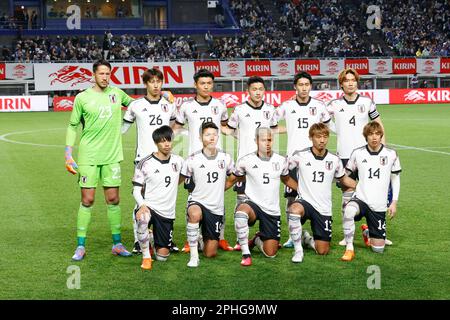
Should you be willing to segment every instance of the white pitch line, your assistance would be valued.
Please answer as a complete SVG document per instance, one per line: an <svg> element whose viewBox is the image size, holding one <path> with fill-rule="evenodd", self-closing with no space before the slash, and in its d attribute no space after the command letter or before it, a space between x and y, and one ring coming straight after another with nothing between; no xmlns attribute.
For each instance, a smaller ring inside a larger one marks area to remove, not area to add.
<svg viewBox="0 0 450 320"><path fill-rule="evenodd" d="M431 150L423 148L411 146L402 145L390 143L389 145L396 147L400 147L400 148L413 150L425 152L441 154L448 155L450 155L450 152L446 152L440 151Z"/></svg>

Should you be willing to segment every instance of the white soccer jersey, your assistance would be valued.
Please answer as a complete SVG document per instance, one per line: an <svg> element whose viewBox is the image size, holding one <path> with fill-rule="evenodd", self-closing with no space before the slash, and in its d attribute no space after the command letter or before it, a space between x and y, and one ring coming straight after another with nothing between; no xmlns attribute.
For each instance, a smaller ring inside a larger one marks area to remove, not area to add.
<svg viewBox="0 0 450 320"><path fill-rule="evenodd" d="M257 145L255 139L255 133L257 128L262 127L271 127L273 128L277 126L277 118L275 115L275 106L264 102L258 109L253 107L247 102L243 104L236 106L227 124L231 129L238 129L238 154L237 159L245 155L257 151Z"/></svg>
<svg viewBox="0 0 450 320"><path fill-rule="evenodd" d="M137 132L137 144L135 161L138 162L143 158L157 151L157 147L152 138L152 135L154 131L164 125L170 125L170 121L176 119L176 106L170 103L163 97L158 101L150 101L145 97L132 101L128 107L124 115L123 120L130 123L136 122Z"/></svg>
<svg viewBox="0 0 450 320"><path fill-rule="evenodd" d="M312 146L312 142L309 138L309 129L313 124L321 122L328 123L331 119L324 103L317 99L309 97L308 103L300 103L295 99L286 101L278 107L277 112L278 121L282 119L286 119L286 124L288 139L287 155L292 155L295 151L304 149Z"/></svg>
<svg viewBox="0 0 450 320"><path fill-rule="evenodd" d="M189 100L183 103L177 113L176 122L181 125L184 125L187 121L189 128L188 127L189 139L189 154L191 154L202 149L203 147L200 137L200 131L201 125L205 122L214 122L220 130L221 125L221 121L228 121L228 115L226 106L218 99L213 98L207 103L200 103L195 99ZM221 148L221 137L219 136L217 147Z"/></svg>
<svg viewBox="0 0 450 320"><path fill-rule="evenodd" d="M133 179L133 186L143 186L144 190L145 190L144 199L146 205L162 217L170 219L175 219L176 205L179 177L184 160L179 155L171 155L168 160L161 160L157 158L152 154L142 159L136 167Z"/></svg>
<svg viewBox="0 0 450 320"><path fill-rule="evenodd" d="M273 216L280 216L279 192L280 190L280 177L285 176L289 174L287 158L284 157L276 153L273 153L270 159L262 159L255 152L244 156L237 161L235 173L236 176L244 176L245 174L246 182L245 193L250 200L256 204L266 213Z"/></svg>
<svg viewBox="0 0 450 320"><path fill-rule="evenodd" d="M391 173L401 173L401 168L399 158L395 150L388 148L383 145L381 149L377 152L371 152L366 145L354 150L347 164L346 169L353 172L358 171L359 182L358 182L354 196L367 204L373 211L382 212L387 211L387 199Z"/></svg>
<svg viewBox="0 0 450 320"><path fill-rule="evenodd" d="M234 163L230 155L218 149L217 154L213 157L207 157L202 150L196 152L187 158L183 166L181 174L186 177L192 179L195 184L195 187L188 197L188 201L194 201L200 203L208 209L214 214L219 215L224 215L224 194L225 183L228 175L232 174L234 170Z"/></svg>
<svg viewBox="0 0 450 320"><path fill-rule="evenodd" d="M347 101L344 96L338 99L330 101L327 107L328 111L333 118L336 126L337 144L337 155L342 159L349 159L352 152L355 149L365 145L366 143L363 133L363 129L365 125L380 116L373 100L367 97L358 95L355 101Z"/></svg>
<svg viewBox="0 0 450 320"><path fill-rule="evenodd" d="M327 151L324 156L317 156L312 152L312 148L307 148L300 151L296 151L289 159L289 170L298 168L297 174L298 182L298 191L299 197L311 204L320 214L327 216L332 216L332 190L333 180L342 178L345 174L342 162L337 156Z"/></svg>

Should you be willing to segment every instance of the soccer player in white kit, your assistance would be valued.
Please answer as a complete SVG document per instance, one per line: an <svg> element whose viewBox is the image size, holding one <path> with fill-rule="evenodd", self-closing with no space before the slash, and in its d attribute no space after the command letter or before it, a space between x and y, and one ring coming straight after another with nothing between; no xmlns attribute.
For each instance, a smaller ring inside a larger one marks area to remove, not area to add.
<svg viewBox="0 0 450 320"><path fill-rule="evenodd" d="M255 140L255 132L258 127L269 127L273 130L277 129L278 123L275 113L275 107L263 100L265 91L265 85L264 81L261 77L255 76L249 78L247 82L247 89L249 96L248 101L235 107L228 121L227 125L229 129L226 133L237 136L238 146L238 154L236 160L244 156L257 150L257 146ZM237 182L233 189L237 194L236 203L236 207L245 200L245 182ZM241 250L238 241L233 250Z"/></svg>
<svg viewBox="0 0 450 320"><path fill-rule="evenodd" d="M189 100L183 103L178 110L174 130L180 130L186 123L188 124L189 146L188 156L203 148L202 142L199 138L199 132L203 123L208 122L212 122L223 131L227 129L226 125L228 118L228 114L226 106L219 100L212 97L211 94L214 84L214 75L209 71L205 69L199 69L194 76L194 84L196 91L196 95L193 100ZM224 238L224 228L222 228L219 245L222 250L228 251L232 251L233 249ZM192 180L187 179L185 183L185 188L189 191L193 189ZM189 247L187 242L182 250L188 253ZM221 140L219 136L217 147L221 149Z"/></svg>
<svg viewBox="0 0 450 320"><path fill-rule="evenodd" d="M199 267L198 243L200 228L204 244L203 253L206 257L212 257L216 256L219 243L220 232L223 227L223 218L225 214L224 201L224 194L227 177L231 175L234 169L234 164L230 155L217 148L217 142L219 138L219 128L212 122L204 122L201 127L200 132L203 148L189 156L184 163L181 174L186 178L190 179L194 182L195 186L188 198L187 211L187 234L190 250L190 259L187 265L189 267Z"/></svg>
<svg viewBox="0 0 450 320"><path fill-rule="evenodd" d="M340 260L349 261L353 260L355 256L353 243L355 228L355 221L358 221L365 217L367 222L370 238L368 242L374 252L382 253L384 250L386 235L386 210L392 220L397 211L397 205L400 189L400 176L401 168L399 158L396 151L387 147L382 143L383 133L383 127L377 122L371 122L364 127L363 134L367 142L365 146L355 149L352 153L346 167L349 172L358 172L359 180L354 195L345 208L343 224L346 243L346 251ZM386 200L390 183L392 185L393 199L388 209Z"/></svg>
<svg viewBox="0 0 450 320"><path fill-rule="evenodd" d="M143 256L141 268L149 271L152 267L152 260L150 252L149 225L153 225L154 242L156 253L156 259L159 261L166 261L169 255L173 237L173 225L176 215L175 213L178 188L178 184L185 180L180 176L183 160L180 156L171 153L172 149L173 131L169 126L162 126L154 131L152 135L153 140L157 147L157 151L143 158L136 167L133 179L133 195L139 207L136 213L136 220L138 227L137 233Z"/></svg>
<svg viewBox="0 0 450 320"><path fill-rule="evenodd" d="M280 180L285 184L294 189L297 189L297 183L289 175L288 166L288 162L286 158L272 151L272 146L273 142L272 138L273 134L271 129L266 127L261 127L256 129L256 135L257 151L240 158L237 162L234 174L234 181L246 181L245 193L248 198L236 208L235 217L235 228L241 248L242 256L241 265L249 267L252 263L250 250L255 244L265 256L272 258L276 256L281 235L281 219L279 198ZM255 224L256 220L260 220L259 227L259 231L252 240L248 241L249 233L249 227Z"/></svg>
<svg viewBox="0 0 450 320"><path fill-rule="evenodd" d="M176 106L163 96L162 89L164 78L162 72L156 68L152 68L145 71L141 77L146 88L147 94L143 97L132 102L128 107L123 117L122 130L122 134L126 133L133 123L136 122L137 134L135 164L136 165L145 157L157 151L157 148L151 139L153 132L162 126L173 124L176 117ZM134 244L133 253L138 254L141 252L137 236L137 225L135 217L138 207L136 203L133 213L133 218ZM175 246L170 249L177 249Z"/></svg>
<svg viewBox="0 0 450 320"><path fill-rule="evenodd" d="M311 147L312 143L309 137L309 130L312 125L316 123L321 123L329 124L331 119L325 104L321 101L310 96L310 92L312 88L313 81L311 75L306 72L299 72L294 77L294 88L296 91L295 99L286 101L277 108L277 112L278 122L282 119L286 119L286 129L279 133L283 133L287 132L288 143L287 148L287 155L292 156L296 151ZM285 187L284 197L287 198L286 207L287 220L289 221L288 208L294 201L298 195L296 190ZM292 248L294 245L291 238L282 245L287 248ZM297 174L295 169L290 171L290 176L296 180Z"/></svg>
<svg viewBox="0 0 450 320"><path fill-rule="evenodd" d="M313 237L307 237L305 242L319 254L324 255L328 254L332 235L332 187L334 179L340 180L341 184L354 188L357 182L345 175L345 171L341 161L337 156L329 152L326 147L328 142L330 132L327 126L322 123L316 123L311 126L309 130L309 137L312 142L312 147L297 151L289 158L289 170L296 169L298 185L298 196L294 202L288 207L289 217L288 222L290 235L293 240L295 250L292 261L298 263L303 261L302 232L302 226L307 220L311 220L311 228L313 233Z"/></svg>
<svg viewBox="0 0 450 320"><path fill-rule="evenodd" d="M350 68L346 68L339 73L338 80L344 94L341 98L330 101L327 106L327 109L333 119L336 128L337 142L337 154L342 160L345 167L353 150L366 144L363 134L363 127L368 123L372 121L378 122L382 127L384 132L383 125L375 104L371 98L359 95L357 92L360 77L356 70ZM352 188L341 187L343 192L342 197L342 215L346 205L351 198L354 191ZM345 239L338 243L345 247ZM351 178L356 179L357 175L352 175ZM381 143L385 143L385 137Z"/></svg>

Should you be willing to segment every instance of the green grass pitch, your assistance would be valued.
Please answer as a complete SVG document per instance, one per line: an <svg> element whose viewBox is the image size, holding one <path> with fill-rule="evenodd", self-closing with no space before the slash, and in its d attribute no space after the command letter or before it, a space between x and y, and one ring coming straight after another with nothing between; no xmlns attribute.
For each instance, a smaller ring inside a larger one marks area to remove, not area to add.
<svg viewBox="0 0 450 320"><path fill-rule="evenodd" d="M450 299L448 280L450 276L450 228L450 105L430 105L402 105L378 106L386 128L388 142L398 150L403 170L401 181L402 185L397 218L387 222L388 236L395 244L379 256L364 248L358 222L355 240L356 259L351 264L338 261L344 250L336 244L343 237L340 213L340 190L333 188L334 230L331 253L323 258L307 249L303 264L291 264L292 249L281 249L276 259L267 259L255 249L253 266L247 269L240 266L240 252L220 252L214 260L201 257L200 267L194 270L186 267L188 254L172 254L167 263L155 262L152 272L141 272L140 267L141 257L124 258L111 256L111 239L102 191L99 187L87 240L87 257L79 264L70 260L76 245L76 214L80 199L76 178L64 170L64 142L69 113L1 113L0 118L0 240L0 299L270 299ZM134 203L131 195L135 134L130 132L124 136L124 160L122 167L121 205L123 220L123 240L131 251L132 245L131 211ZM182 247L185 237L184 209L187 193L180 187L174 237L177 244ZM235 236L231 211L234 206L235 195L231 190L226 193L227 222L225 235L230 242L234 242ZM80 289L67 289L68 268L75 265L80 267ZM372 273L368 272L369 266L378 266L380 271L380 289L369 289L367 283ZM282 242L288 237L284 209L282 215ZM279 144L282 154L285 149L285 137L281 136ZM329 149L335 151L335 136L330 139Z"/></svg>

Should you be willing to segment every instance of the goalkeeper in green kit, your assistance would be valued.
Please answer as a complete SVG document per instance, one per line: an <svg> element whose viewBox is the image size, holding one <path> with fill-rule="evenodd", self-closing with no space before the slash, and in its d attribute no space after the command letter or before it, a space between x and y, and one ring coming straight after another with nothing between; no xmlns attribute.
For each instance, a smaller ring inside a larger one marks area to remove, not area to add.
<svg viewBox="0 0 450 320"><path fill-rule="evenodd" d="M79 174L79 183L81 190L81 202L78 213L77 224L77 247L72 259L78 261L82 260L86 254L85 246L87 230L91 219L92 208L94 203L96 188L100 180L103 186L105 198L107 205L107 214L111 229L113 245L112 254L122 256L131 256L121 242L121 211L119 205L119 189L121 182L121 170L120 163L123 159L121 130L122 114L121 109L122 105L128 106L133 99L120 89L109 85L111 73L111 64L103 59L94 63L93 69L95 84L94 86L80 93L76 97L67 132L66 141L65 158L67 170L73 174ZM72 148L76 140L77 128L81 122L82 130L77 161L78 166L72 158Z"/></svg>

